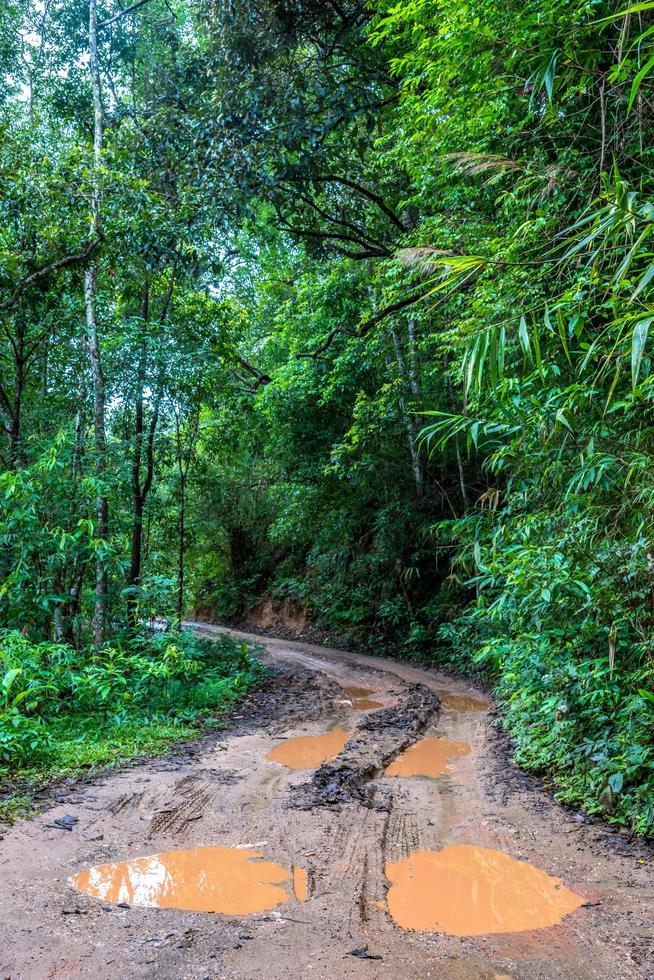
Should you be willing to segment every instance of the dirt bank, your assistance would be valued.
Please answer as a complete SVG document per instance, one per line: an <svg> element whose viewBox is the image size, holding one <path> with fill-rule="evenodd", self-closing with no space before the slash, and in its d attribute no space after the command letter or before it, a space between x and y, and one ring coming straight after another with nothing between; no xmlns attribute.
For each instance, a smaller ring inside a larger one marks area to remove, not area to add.
<svg viewBox="0 0 654 980"><path fill-rule="evenodd" d="M229 730L181 750L170 757L131 767L88 785L74 785L50 811L5 831L0 844L0 976L20 980L67 977L216 978L326 978L359 977L533 980L654 977L654 889L651 851L597 825L586 825L554 803L535 780L525 777L508 762L502 741L492 732L490 707L482 695L461 682L407 665L300 643L251 637L265 644L277 675L266 690L253 694L233 717ZM465 845L502 852L558 879L585 902L549 928L469 937L401 929L389 914L387 870L418 852ZM299 869L307 895L290 890L288 900L267 911L241 916L117 905L74 890L67 879L92 865L204 845L249 847L284 869ZM425 736L443 738L465 748L438 779L385 776L385 768L416 739ZM289 768L265 757L282 739L323 734L337 727L351 736L341 755L313 771Z"/></svg>

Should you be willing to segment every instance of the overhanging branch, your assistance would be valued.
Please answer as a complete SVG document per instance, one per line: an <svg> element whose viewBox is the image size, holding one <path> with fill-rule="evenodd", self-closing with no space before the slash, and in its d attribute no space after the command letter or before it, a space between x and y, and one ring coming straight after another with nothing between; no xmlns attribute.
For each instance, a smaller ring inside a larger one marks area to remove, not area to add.
<svg viewBox="0 0 654 980"><path fill-rule="evenodd" d="M402 231L406 233L407 229L400 219L380 195L359 184L355 181L349 178L333 174L317 176L313 175L289 177L285 180L294 181L321 183L339 183L354 190L375 204L389 219L392 223Z"/></svg>
<svg viewBox="0 0 654 980"><path fill-rule="evenodd" d="M237 371L232 372L233 377L239 382L243 391L250 394L255 394L261 386L271 383L272 379L270 376L260 371L252 365L243 357L237 355L236 359L238 363L252 380L245 377Z"/></svg>
<svg viewBox="0 0 654 980"><path fill-rule="evenodd" d="M45 266L21 280L7 299L0 302L0 310L7 310L15 304L26 289L45 278L54 272L85 260L100 242L101 237L97 237L85 245L80 251L63 257Z"/></svg>
<svg viewBox="0 0 654 980"><path fill-rule="evenodd" d="M312 352L304 352L296 354L296 358L300 359L305 358L316 359L328 349L338 335L342 334L356 338L363 338L374 326L387 317L421 300L431 294L432 290L412 294L384 308L362 323L355 330L345 327L338 327L331 332L323 343Z"/></svg>
<svg viewBox="0 0 654 980"><path fill-rule="evenodd" d="M109 26L125 16L133 12L150 1L148 0L137 0L137 1L115 15L98 25L97 29L101 30Z"/></svg>

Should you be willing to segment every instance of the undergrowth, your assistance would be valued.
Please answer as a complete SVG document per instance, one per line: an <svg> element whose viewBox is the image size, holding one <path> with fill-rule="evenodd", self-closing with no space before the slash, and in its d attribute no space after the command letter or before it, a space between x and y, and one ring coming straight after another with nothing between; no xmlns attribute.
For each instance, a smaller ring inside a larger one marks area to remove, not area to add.
<svg viewBox="0 0 654 980"><path fill-rule="evenodd" d="M226 711L264 676L265 670L245 646L224 635L210 642L185 632L121 636L101 650L76 650L65 644L35 643L17 630L0 633L0 679L3 695L0 717L0 818L10 819L29 807L33 792L53 781L87 774L141 757L158 754L174 743L196 738L200 732L222 727Z"/></svg>

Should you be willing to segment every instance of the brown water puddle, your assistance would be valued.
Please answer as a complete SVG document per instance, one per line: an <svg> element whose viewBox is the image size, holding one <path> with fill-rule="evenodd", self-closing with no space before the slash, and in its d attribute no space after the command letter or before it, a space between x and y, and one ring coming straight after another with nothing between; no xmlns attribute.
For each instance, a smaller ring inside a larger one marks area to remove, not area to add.
<svg viewBox="0 0 654 980"><path fill-rule="evenodd" d="M562 886L560 880L525 862L515 860L501 851L469 845L450 845L439 851L418 851L399 861L386 864L385 874L392 884L387 896L389 912L396 923L405 929L429 932L443 932L457 936L473 936L485 934L515 932L545 928L559 923L563 917L581 906L585 900Z"/></svg>
<svg viewBox="0 0 654 980"><path fill-rule="evenodd" d="M316 768L340 754L349 738L349 734L341 729L337 728L322 735L314 736L302 736L288 739L275 747L265 756L268 759L296 769L307 769Z"/></svg>
<svg viewBox="0 0 654 980"><path fill-rule="evenodd" d="M409 777L418 775L434 778L446 772L450 767L448 763L452 757L468 755L471 747L466 743L440 738L423 738L412 745L392 762L386 770L385 774L389 776Z"/></svg>
<svg viewBox="0 0 654 980"><path fill-rule="evenodd" d="M352 705L355 710L373 710L385 707L382 703L369 697L373 692L369 689L361 687L348 685L343 685L343 688L352 700Z"/></svg>
<svg viewBox="0 0 654 980"><path fill-rule="evenodd" d="M229 847L200 847L187 850L166 852L145 857L91 867L69 879L75 888L107 902L125 902L131 905L241 915L270 910L290 900L290 894L280 885L292 879L289 871L280 865L266 859L258 851ZM305 869L295 868L293 873L294 893L299 900L306 898L306 888L302 888L302 881L306 881Z"/></svg>
<svg viewBox="0 0 654 980"><path fill-rule="evenodd" d="M490 702L481 698L470 695L456 694L440 690L437 691L442 704L443 708L450 710L464 712L482 712L488 710Z"/></svg>
<svg viewBox="0 0 654 980"><path fill-rule="evenodd" d="M293 883L295 898L299 901L306 901L308 897L308 874L306 869L299 866L294 866L293 871Z"/></svg>

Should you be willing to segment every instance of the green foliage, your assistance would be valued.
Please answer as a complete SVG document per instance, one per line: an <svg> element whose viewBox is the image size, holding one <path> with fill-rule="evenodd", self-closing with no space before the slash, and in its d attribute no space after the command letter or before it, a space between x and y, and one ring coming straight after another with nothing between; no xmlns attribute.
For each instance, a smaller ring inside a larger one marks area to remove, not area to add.
<svg viewBox="0 0 654 980"><path fill-rule="evenodd" d="M615 10L604 0L547 0L539 4L422 0L406 3L236 1L226 5L152 2L127 14L107 0L100 16L115 19L99 40L105 145L94 157L86 7L56 1L45 6L11 3L0 14L0 316L0 412L5 437L0 453L0 621L3 626L3 757L22 766L53 751L79 722L87 752L109 752L87 721L99 717L112 731L179 725L224 703L251 681L253 671L177 637L143 640L138 623L192 612L237 619L264 598L279 599L340 641L485 671L496 684L521 761L556 780L565 799L652 832L651 726L653 697L654 424L652 419L654 286L651 89L654 76L654 3ZM88 344L86 283L92 269L100 371ZM102 240L86 240L100 190ZM104 646L94 627L99 609L106 627Z"/></svg>
<svg viewBox="0 0 654 980"><path fill-rule="evenodd" d="M5 705L0 709L0 766L29 766L41 758L58 758L61 752L56 733L63 726L69 733L78 725L81 732L101 723L117 728L123 725L147 727L153 725L182 723L221 713L263 675L260 667L243 644L238 644L225 636L213 641L201 640L186 632L145 635L131 633L101 651L72 649L68 644L34 643L22 632L5 631L0 634L0 673Z"/></svg>
<svg viewBox="0 0 654 980"><path fill-rule="evenodd" d="M536 17L510 17L493 1L469 9L427 3L395 8L378 19L376 43L393 44L395 68L405 90L403 127L410 135L416 167L427 153L440 160L450 185L443 185L438 168L429 168L450 209L439 229L468 224L458 254L429 260L454 293L444 302L452 323L446 342L462 398L455 411L429 408L419 438L423 451L434 456L459 444L483 474L484 486L464 515L438 524L437 535L453 549L450 577L467 609L438 632L447 655L458 667L485 669L505 706L503 722L516 739L518 760L555 780L562 798L650 835L654 830L650 690L654 684L651 577L652 460L650 316L652 278L650 150L639 95L650 71L652 28L625 11L603 18L597 3L547 4ZM512 51L494 41L511 35ZM464 49L466 61L452 59Z"/></svg>

